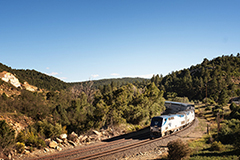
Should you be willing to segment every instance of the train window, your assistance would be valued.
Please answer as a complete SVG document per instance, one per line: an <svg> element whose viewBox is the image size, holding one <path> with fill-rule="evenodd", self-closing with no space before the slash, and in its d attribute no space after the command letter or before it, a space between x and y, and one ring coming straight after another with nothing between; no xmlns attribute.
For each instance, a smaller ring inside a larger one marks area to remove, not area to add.
<svg viewBox="0 0 240 160"><path fill-rule="evenodd" d="M162 122L163 118L161 117L153 117L151 121L151 125L149 126L153 126L157 125L159 128L162 124Z"/></svg>
<svg viewBox="0 0 240 160"><path fill-rule="evenodd" d="M180 117L184 117L184 115L177 115Z"/></svg>

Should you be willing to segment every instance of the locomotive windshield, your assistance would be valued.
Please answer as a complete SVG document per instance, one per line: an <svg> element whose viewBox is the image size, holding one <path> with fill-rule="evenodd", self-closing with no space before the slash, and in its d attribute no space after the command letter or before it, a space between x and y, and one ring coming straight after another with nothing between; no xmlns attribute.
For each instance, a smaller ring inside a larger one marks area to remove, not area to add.
<svg viewBox="0 0 240 160"><path fill-rule="evenodd" d="M154 126L161 127L163 118L161 117L153 117L151 121L151 125L149 126Z"/></svg>

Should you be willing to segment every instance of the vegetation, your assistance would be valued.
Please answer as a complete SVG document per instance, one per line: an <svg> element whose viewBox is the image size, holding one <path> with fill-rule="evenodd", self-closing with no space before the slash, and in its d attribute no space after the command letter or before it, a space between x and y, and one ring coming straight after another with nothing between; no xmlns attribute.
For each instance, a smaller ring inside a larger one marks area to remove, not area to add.
<svg viewBox="0 0 240 160"><path fill-rule="evenodd" d="M152 116L159 115L164 109L164 105L163 92L156 87L154 83L149 83L145 88L138 88L130 83L121 87L113 86L108 90L93 89L90 81L87 86L77 85L66 90L43 92L30 92L25 90L21 90L21 94L10 97L4 95L0 97L0 113L16 112L32 118L36 122L18 134L16 141L19 142L16 146L17 151L22 152L23 144L31 149L44 147L45 145L44 138L54 138L63 133L70 133L73 131L78 134L83 133L93 128L98 129L104 127L112 127L117 126L123 123L127 123L131 125L143 126L149 123Z"/></svg>
<svg viewBox="0 0 240 160"><path fill-rule="evenodd" d="M95 80L91 81L93 82L93 88L96 89L100 89L101 91L105 88L106 89L110 89L112 86L119 87L126 85L129 83L130 83L138 87L139 88L144 88L150 81L149 79L139 78L130 78L126 77L124 78L108 79ZM90 81L84 81L86 82L81 82L69 83L72 85L70 86L79 85L87 86L89 82Z"/></svg>
<svg viewBox="0 0 240 160"><path fill-rule="evenodd" d="M165 98L167 100L184 102L188 103L190 101L197 103L203 102L202 107L196 110L197 115L206 116L207 119L216 121L217 127L211 129L211 140L209 145L205 139L198 143L206 144L206 147L201 149L201 153L194 151L190 158L197 157L215 152L218 152L222 154L226 151L230 152L240 151L240 106L233 103L228 107L229 113L225 111L230 98L240 95L240 87L239 83L240 69L240 54L236 55L218 57L212 60L204 59L202 63L180 71L176 71L164 77L160 75L155 75L149 80L137 78L108 79L96 81L90 81L78 83L67 83L53 77L41 73L34 70L19 70L8 67L0 63L0 72L5 71L13 73L22 83L26 81L30 84L39 87L43 91L34 92L18 89L19 94L10 96L4 93L0 96L0 113L11 113L15 112L20 115L25 115L33 119L34 124L24 130L15 138L13 130L7 125L5 121L0 121L0 136L4 137L8 134L8 138L0 138L0 143L1 151L5 151L11 146L15 144L18 152L22 152L22 148L26 146L34 148L42 148L45 144L43 140L46 138L53 138L58 136L62 133L70 133L73 131L79 134L87 131L91 129L97 129L117 126L123 123L136 128L149 124L151 118L156 115L160 115L165 110L164 105ZM185 146L177 150L179 155L187 155L183 149L188 148ZM12 86L0 80L0 85L8 87L10 91ZM173 149L183 143L175 142Z"/></svg>
<svg viewBox="0 0 240 160"><path fill-rule="evenodd" d="M7 153L9 152L9 148L13 147L12 146L15 142L15 131L3 120L1 120L0 123L0 152Z"/></svg>
<svg viewBox="0 0 240 160"><path fill-rule="evenodd" d="M7 67L7 66L0 63L0 72L5 71L9 72L13 74L18 78L21 83L27 82L30 84L42 89L50 90L54 91L56 90L60 90L67 89L69 85L69 84L60 80L56 78L42 73L35 70L22 70L12 69L11 67Z"/></svg>
<svg viewBox="0 0 240 160"><path fill-rule="evenodd" d="M198 100L203 101L206 97L216 102L220 105L226 105L230 97L236 96L240 96L239 94L240 88L238 78L240 75L240 55L238 52L237 56L229 55L231 56L226 56L218 57L210 61L205 58L202 63L195 66L191 66L190 68L177 71L173 72L165 77L157 75L151 78L151 82L154 82L159 89L164 91L164 97L166 98L170 95L182 97L187 97L191 100Z"/></svg>
<svg viewBox="0 0 240 160"><path fill-rule="evenodd" d="M184 143L182 140L178 139L172 141L167 144L168 150L168 156L169 160L180 160L184 158L188 158L191 152L191 150L188 145L189 144Z"/></svg>
<svg viewBox="0 0 240 160"><path fill-rule="evenodd" d="M233 103L229 106L221 107L224 114L224 120L222 115L221 120L219 120L218 116L219 114L214 113L214 108L218 108L219 107L216 103L216 106L211 106L212 110L203 110L202 116L203 115L207 120L209 116L211 116L215 119L209 119L211 122L211 128L209 134L195 141L189 142L189 145L193 152L191 153L190 158L191 160L206 159L217 159L221 160L230 159L238 159L240 151L239 148L240 141L239 138L240 133L239 130L239 121L240 123L239 119L236 119L232 117L233 113L235 113L238 106L234 103ZM200 108L210 107L208 106L210 105L201 105L197 108L196 112ZM218 121L221 122L218 127ZM230 109L230 111L227 110Z"/></svg>

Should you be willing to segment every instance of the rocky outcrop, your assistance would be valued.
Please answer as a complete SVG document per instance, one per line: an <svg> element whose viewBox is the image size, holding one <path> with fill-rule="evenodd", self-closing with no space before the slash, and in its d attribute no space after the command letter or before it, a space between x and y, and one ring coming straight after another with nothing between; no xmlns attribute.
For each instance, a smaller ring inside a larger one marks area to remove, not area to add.
<svg viewBox="0 0 240 160"><path fill-rule="evenodd" d="M14 86L15 87L17 88L22 86L21 85L21 84L17 78L11 73L4 71L0 73L0 77L3 81L8 82Z"/></svg>
<svg viewBox="0 0 240 160"><path fill-rule="evenodd" d="M27 90L32 92L36 92L38 89L38 87L28 84L28 82L24 82L24 84L22 84L22 87Z"/></svg>
<svg viewBox="0 0 240 160"><path fill-rule="evenodd" d="M2 80L13 85L14 87L18 88L22 88L32 92L34 92L38 91L38 87L28 84L28 82L24 82L22 85L17 78L11 73L4 71L0 73L0 76L1 80Z"/></svg>

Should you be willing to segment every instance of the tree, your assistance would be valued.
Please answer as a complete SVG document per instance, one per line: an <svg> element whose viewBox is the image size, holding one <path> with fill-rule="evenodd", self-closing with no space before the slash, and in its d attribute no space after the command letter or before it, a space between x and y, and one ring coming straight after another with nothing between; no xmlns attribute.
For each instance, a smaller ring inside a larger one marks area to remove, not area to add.
<svg viewBox="0 0 240 160"><path fill-rule="evenodd" d="M64 126L70 125L70 123L68 119L66 110L60 105L58 105L54 108L53 112L53 116L54 120Z"/></svg>
<svg viewBox="0 0 240 160"><path fill-rule="evenodd" d="M9 147L15 143L15 131L4 121L6 120L1 120L0 123L0 152L1 152L5 153L8 148Z"/></svg>
<svg viewBox="0 0 240 160"><path fill-rule="evenodd" d="M149 112L149 116L150 120L154 115L160 115L163 110L165 110L164 103L163 92L158 89L154 83L150 83L146 88L146 90L144 94L144 96L148 98L148 102L147 106L150 108L148 108Z"/></svg>
<svg viewBox="0 0 240 160"><path fill-rule="evenodd" d="M225 89L223 89L220 94L219 97L218 104L222 105L226 105L228 101L228 95Z"/></svg>

